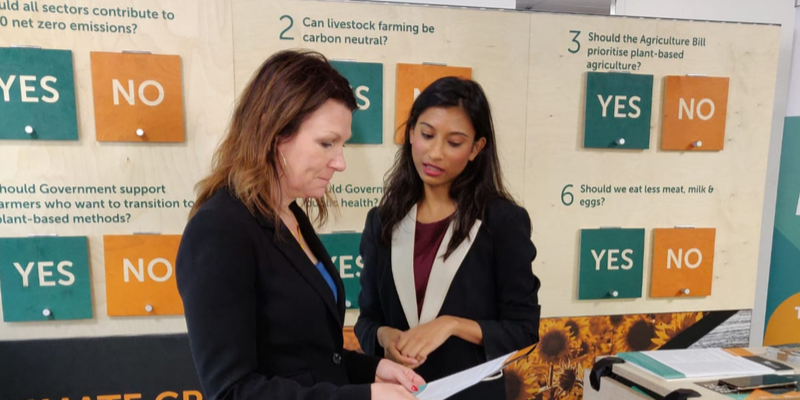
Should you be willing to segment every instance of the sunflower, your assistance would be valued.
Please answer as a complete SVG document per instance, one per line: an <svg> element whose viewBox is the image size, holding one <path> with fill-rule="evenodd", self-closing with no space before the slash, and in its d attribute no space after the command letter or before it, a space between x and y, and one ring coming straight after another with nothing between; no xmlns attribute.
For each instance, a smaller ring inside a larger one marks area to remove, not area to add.
<svg viewBox="0 0 800 400"><path fill-rule="evenodd" d="M590 328L590 332L592 335L600 337L612 333L612 328L609 316L596 316L589 319Z"/></svg>
<svg viewBox="0 0 800 400"><path fill-rule="evenodd" d="M661 323L656 326L656 337L651 340L658 348L664 345L680 333L682 332L699 321L703 318L703 314L699 312L695 313L681 313L675 314L670 324Z"/></svg>
<svg viewBox="0 0 800 400"><path fill-rule="evenodd" d="M597 353L596 355L609 355L613 339L614 331L611 324L609 316L598 316L596 317L591 317L589 321L590 325L590 334L591 340L588 341L592 352Z"/></svg>
<svg viewBox="0 0 800 400"><path fill-rule="evenodd" d="M553 398L558 399L569 398L574 399L578 399L582 397L583 389L583 383L584 367L579 363L563 362L555 368L555 389L553 393Z"/></svg>
<svg viewBox="0 0 800 400"><path fill-rule="evenodd" d="M506 400L526 400L531 398L538 391L536 378L535 367L531 357L526 357L518 360L505 368L504 372L505 376Z"/></svg>
<svg viewBox="0 0 800 400"><path fill-rule="evenodd" d="M608 316L610 325L615 328L620 326L625 320L625 316L623 315L610 315L612 316Z"/></svg>
<svg viewBox="0 0 800 400"><path fill-rule="evenodd" d="M590 322L589 318L583 317L573 317L569 318L564 318L564 323L574 337L579 340L583 340L590 335Z"/></svg>
<svg viewBox="0 0 800 400"><path fill-rule="evenodd" d="M613 348L613 352L642 351L654 349L655 345L652 341L656 336L656 328L651 319L644 315L633 315L626 317L620 328L617 332Z"/></svg>
<svg viewBox="0 0 800 400"><path fill-rule="evenodd" d="M539 364L557 364L569 358L573 346L579 345L569 328L567 328L564 319L543 319L540 328L540 341L533 353L534 361Z"/></svg>
<svg viewBox="0 0 800 400"><path fill-rule="evenodd" d="M584 358L588 355L595 353L596 348L591 345L587 342L582 340L577 340L576 346L571 346L571 350L570 359L577 359Z"/></svg>
<svg viewBox="0 0 800 400"><path fill-rule="evenodd" d="M573 317L571 318L565 318L564 322L569 331L576 340L575 345L570 347L572 351L570 355L571 358L575 358L584 356L590 352L596 347L597 337L591 333L590 322L590 318L580 317Z"/></svg>
<svg viewBox="0 0 800 400"><path fill-rule="evenodd" d="M664 324L668 324L672 323L673 319L676 314L670 313L664 313L660 314L651 314L652 317L655 321L656 326L663 323Z"/></svg>

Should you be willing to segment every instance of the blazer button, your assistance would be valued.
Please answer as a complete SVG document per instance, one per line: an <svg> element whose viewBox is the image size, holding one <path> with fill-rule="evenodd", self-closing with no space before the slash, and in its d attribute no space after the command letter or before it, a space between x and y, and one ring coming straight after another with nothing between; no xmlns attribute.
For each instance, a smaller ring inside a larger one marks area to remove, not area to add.
<svg viewBox="0 0 800 400"><path fill-rule="evenodd" d="M342 359L341 355L338 353L334 353L332 356L332 362L337 365L338 365L341 363Z"/></svg>

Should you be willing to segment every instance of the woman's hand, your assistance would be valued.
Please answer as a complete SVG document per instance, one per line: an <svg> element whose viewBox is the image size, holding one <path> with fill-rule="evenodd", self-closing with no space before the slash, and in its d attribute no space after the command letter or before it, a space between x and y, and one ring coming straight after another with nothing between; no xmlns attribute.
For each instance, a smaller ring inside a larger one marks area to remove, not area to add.
<svg viewBox="0 0 800 400"><path fill-rule="evenodd" d="M430 322L418 326L405 332L400 333L396 346L402 357L416 359L420 364L425 361L428 355L442 345L454 332L459 322L455 318L448 316L441 316Z"/></svg>
<svg viewBox="0 0 800 400"><path fill-rule="evenodd" d="M378 343L384 350L385 357L395 362L410 368L417 368L421 363L415 358L405 357L397 350L397 342L402 332L394 328L383 326L378 329L377 334Z"/></svg>
<svg viewBox="0 0 800 400"><path fill-rule="evenodd" d="M370 385L371 399L374 400L413 400L417 399L414 395L409 392L403 387L396 384L374 383Z"/></svg>
<svg viewBox="0 0 800 400"><path fill-rule="evenodd" d="M409 393L414 393L418 391L420 386L425 384L425 380L412 370L387 359L384 359L380 361L376 370L375 380L376 384L371 385L371 390L373 394L373 399L383 399L383 397L376 397L376 390L384 392L386 396L405 395L400 397L386 397L388 398L411 399L416 398Z"/></svg>

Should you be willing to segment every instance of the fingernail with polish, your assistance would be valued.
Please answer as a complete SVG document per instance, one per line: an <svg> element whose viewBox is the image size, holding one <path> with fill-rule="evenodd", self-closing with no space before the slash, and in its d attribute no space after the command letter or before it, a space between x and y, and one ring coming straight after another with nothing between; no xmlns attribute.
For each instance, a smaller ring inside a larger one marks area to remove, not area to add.
<svg viewBox="0 0 800 400"><path fill-rule="evenodd" d="M412 386L412 390L415 392L419 391L417 390L419 389L415 386Z"/></svg>

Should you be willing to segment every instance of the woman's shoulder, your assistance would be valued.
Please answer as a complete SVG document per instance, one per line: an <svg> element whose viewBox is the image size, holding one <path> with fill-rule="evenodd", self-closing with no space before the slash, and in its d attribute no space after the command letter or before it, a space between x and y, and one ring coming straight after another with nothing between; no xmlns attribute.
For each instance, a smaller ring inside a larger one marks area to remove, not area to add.
<svg viewBox="0 0 800 400"><path fill-rule="evenodd" d="M368 211L365 224L367 228L368 227L375 229L380 229L381 225L380 214L380 207L373 207Z"/></svg>
<svg viewBox="0 0 800 400"><path fill-rule="evenodd" d="M518 217L522 215L528 216L527 210L519 205L517 203L510 199L499 197L495 197L487 202L485 210L486 219L498 220L499 219L504 219L512 217Z"/></svg>
<svg viewBox="0 0 800 400"><path fill-rule="evenodd" d="M227 188L221 188L208 198L198 209L189 221L187 225L185 234L198 230L207 231L225 231L233 228L238 231L244 228L256 220L249 212L242 202L237 199Z"/></svg>

